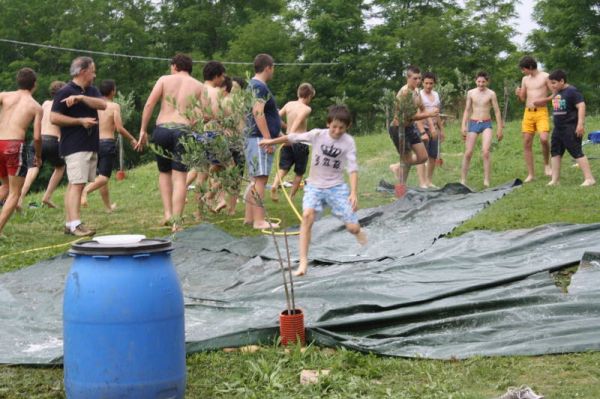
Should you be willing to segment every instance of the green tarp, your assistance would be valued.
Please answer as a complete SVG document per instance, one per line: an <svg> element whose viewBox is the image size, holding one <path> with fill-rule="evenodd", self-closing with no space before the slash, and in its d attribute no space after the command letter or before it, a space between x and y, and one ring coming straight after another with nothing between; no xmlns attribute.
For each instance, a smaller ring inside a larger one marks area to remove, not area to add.
<svg viewBox="0 0 600 399"><path fill-rule="evenodd" d="M476 231L454 238L442 237L491 202L510 192L512 185L474 194L456 184L437 191L410 191L406 197L389 205L361 211L360 216L371 241L366 248L359 247L337 219L326 217L315 224L309 274L295 281L296 303L304 310L309 338L323 345L341 345L361 351L390 355L432 358L462 358L478 355L544 354L600 349L600 297L599 242L600 225L548 225L533 229L502 232ZM189 352L272 341L278 332L278 315L285 307L283 287L271 237L234 238L212 225L201 225L177 235L173 260L183 285L186 304L186 337ZM61 330L62 288L71 260L64 255L15 272L0 275L0 362L38 364L60 361L62 351ZM563 293L554 284L549 272L581 261L583 267L575 274L569 293ZM294 259L298 250L295 237L290 239Z"/></svg>

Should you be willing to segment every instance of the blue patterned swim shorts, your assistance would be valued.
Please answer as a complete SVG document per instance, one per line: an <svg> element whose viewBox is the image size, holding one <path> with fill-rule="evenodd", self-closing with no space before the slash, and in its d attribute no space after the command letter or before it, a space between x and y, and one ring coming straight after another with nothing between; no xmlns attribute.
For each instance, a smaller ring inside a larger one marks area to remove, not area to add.
<svg viewBox="0 0 600 399"><path fill-rule="evenodd" d="M303 210L309 209L313 209L317 212L322 212L324 206L328 206L332 208L332 213L346 223L358 224L358 219L357 214L353 212L352 207L348 199L350 192L347 184L341 184L328 188L318 188L308 184L304 187L303 206Z"/></svg>

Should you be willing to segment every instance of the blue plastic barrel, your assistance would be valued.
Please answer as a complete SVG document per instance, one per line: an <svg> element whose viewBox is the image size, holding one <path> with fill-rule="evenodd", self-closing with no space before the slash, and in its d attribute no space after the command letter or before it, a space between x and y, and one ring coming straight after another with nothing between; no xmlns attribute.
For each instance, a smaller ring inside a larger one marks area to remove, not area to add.
<svg viewBox="0 0 600 399"><path fill-rule="evenodd" d="M102 244L94 240L74 244L70 252L75 258L66 282L63 307L64 347L64 379L67 398L103 399L122 398L167 399L184 398L186 379L184 305L181 285L170 258L171 244L168 240L144 239L134 244Z"/></svg>

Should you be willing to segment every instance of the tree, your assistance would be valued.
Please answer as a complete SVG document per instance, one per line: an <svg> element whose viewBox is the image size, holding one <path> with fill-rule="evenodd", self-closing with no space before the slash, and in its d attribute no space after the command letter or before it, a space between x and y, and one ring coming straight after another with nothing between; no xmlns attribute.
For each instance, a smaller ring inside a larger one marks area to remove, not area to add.
<svg viewBox="0 0 600 399"><path fill-rule="evenodd" d="M533 16L540 28L533 31L528 37L528 42L532 47L537 58L550 70L559 68L566 70L569 80L579 87L584 94L589 107L596 110L600 109L600 71L598 67L600 63L600 3L596 0L539 0L535 7Z"/></svg>

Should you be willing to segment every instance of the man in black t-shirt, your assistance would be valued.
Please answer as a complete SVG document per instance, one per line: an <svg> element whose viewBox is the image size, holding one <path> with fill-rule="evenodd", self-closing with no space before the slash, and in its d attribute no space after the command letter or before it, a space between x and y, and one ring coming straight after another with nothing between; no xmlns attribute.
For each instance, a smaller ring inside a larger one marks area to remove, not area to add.
<svg viewBox="0 0 600 399"><path fill-rule="evenodd" d="M97 155L99 143L98 115L97 110L104 110L107 106L100 93L92 84L95 78L96 70L93 60L89 57L78 57L71 63L70 72L73 79L55 95L52 107L51 123L60 126L61 132L61 138L59 146L59 153L65 160L68 179L69 183L65 195L65 205L66 213L65 234L80 236L94 235L95 231L82 224L80 218L80 207L81 195L86 183L94 181L96 173Z"/></svg>
<svg viewBox="0 0 600 399"><path fill-rule="evenodd" d="M556 70L551 73L548 78L553 92L552 102L554 127L551 140L551 151L552 179L548 184L549 186L558 185L560 176L560 167L562 156L566 149L576 161L583 173L584 177L584 181L580 186L593 186L595 183L587 157L583 154L582 147L582 137L584 133L585 109L585 104L582 94L573 86L567 84L567 77L565 72L561 70Z"/></svg>

